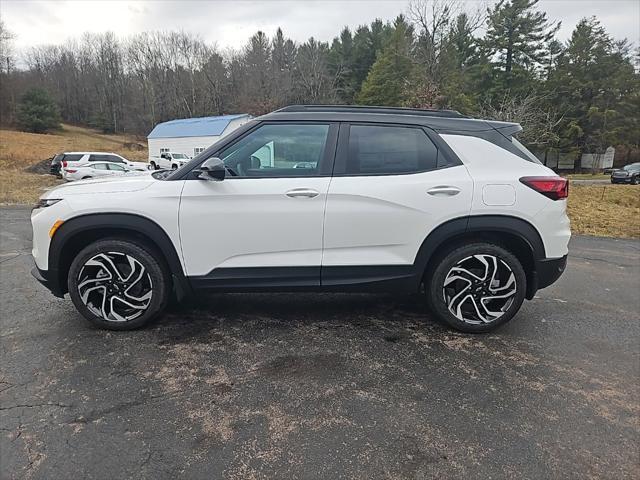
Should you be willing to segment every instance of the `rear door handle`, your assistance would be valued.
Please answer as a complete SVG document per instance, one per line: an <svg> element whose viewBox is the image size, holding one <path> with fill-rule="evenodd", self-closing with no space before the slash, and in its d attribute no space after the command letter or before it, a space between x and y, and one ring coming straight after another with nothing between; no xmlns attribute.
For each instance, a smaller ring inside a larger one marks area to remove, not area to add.
<svg viewBox="0 0 640 480"><path fill-rule="evenodd" d="M462 191L460 189L454 186L437 186L428 190L427 193L434 196L453 196L458 194Z"/></svg>
<svg viewBox="0 0 640 480"><path fill-rule="evenodd" d="M304 188L297 188L286 192L286 196L293 198L300 198L298 197L311 198L316 197L320 193L317 191L312 189Z"/></svg>

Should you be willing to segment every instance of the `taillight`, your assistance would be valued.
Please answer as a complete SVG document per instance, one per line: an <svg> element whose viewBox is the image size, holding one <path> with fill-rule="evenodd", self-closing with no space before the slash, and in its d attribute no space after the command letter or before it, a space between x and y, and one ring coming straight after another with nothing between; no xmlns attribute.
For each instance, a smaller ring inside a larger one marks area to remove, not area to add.
<svg viewBox="0 0 640 480"><path fill-rule="evenodd" d="M67 167L67 161L62 161L62 165L63 169L65 167Z"/></svg>
<svg viewBox="0 0 640 480"><path fill-rule="evenodd" d="M75 173L78 171L74 169L65 169L65 172L68 173Z"/></svg>
<svg viewBox="0 0 640 480"><path fill-rule="evenodd" d="M569 191L569 183L567 179L556 176L545 177L541 176L529 176L520 178L520 182L547 197L553 200L567 199Z"/></svg>

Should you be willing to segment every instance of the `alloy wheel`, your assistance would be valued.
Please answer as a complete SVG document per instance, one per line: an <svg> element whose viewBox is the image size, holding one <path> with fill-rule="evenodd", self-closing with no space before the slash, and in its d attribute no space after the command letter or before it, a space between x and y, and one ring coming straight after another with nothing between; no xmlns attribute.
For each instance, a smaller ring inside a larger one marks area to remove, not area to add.
<svg viewBox="0 0 640 480"><path fill-rule="evenodd" d="M121 322L130 321L143 315L151 303L153 292L153 285L150 275L140 261L129 255L118 252L99 253L87 260L83 265L78 275L78 292L81 300L92 313L108 321Z"/></svg>
<svg viewBox="0 0 640 480"><path fill-rule="evenodd" d="M514 273L507 263L493 255L485 254L477 254L465 258L456 263L446 275L443 286L443 294L448 310L459 320L469 324L487 324L495 321L503 315L513 303L517 289L516 279Z"/></svg>

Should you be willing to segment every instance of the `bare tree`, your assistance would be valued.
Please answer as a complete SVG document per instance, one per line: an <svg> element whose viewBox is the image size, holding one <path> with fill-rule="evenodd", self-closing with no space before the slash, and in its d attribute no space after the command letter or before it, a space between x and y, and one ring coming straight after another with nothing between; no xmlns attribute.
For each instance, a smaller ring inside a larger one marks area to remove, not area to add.
<svg viewBox="0 0 640 480"><path fill-rule="evenodd" d="M15 60L13 48L13 41L16 35L8 29L5 24L4 21L0 20L0 73L5 73L9 74L15 67Z"/></svg>
<svg viewBox="0 0 640 480"><path fill-rule="evenodd" d="M524 128L520 138L523 142L532 145L543 147L554 144L558 141L557 128L563 118L554 110L545 107L548 97L543 95L531 94L522 97L518 97L505 93L499 102L483 104L480 113L480 117L518 123Z"/></svg>

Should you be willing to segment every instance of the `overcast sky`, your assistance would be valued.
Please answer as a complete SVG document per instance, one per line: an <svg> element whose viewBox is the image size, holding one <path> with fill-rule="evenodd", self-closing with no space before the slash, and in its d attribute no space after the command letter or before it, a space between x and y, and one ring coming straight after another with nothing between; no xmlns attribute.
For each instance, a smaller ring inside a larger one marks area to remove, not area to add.
<svg viewBox="0 0 640 480"><path fill-rule="evenodd" d="M239 48L258 29L272 35L280 25L286 35L301 43L311 36L328 42L346 25L352 27L370 22L376 18L390 20L400 13L406 12L407 1L401 0L357 0L289 1L281 0L259 1L242 0L236 1L176 1L166 0L144 1L103 0L67 1L44 1L2 0L0 15L6 25L16 36L14 44L19 51L38 44L59 44L71 37L79 37L84 31L95 32L113 31L119 37L150 30L183 30L195 33L208 42L217 44L221 48ZM546 11L550 19L563 21L558 38L566 40L581 17L595 15L615 39L627 38L636 45L640 44L640 0L540 0L540 8ZM467 4L472 8L479 3L471 1Z"/></svg>

